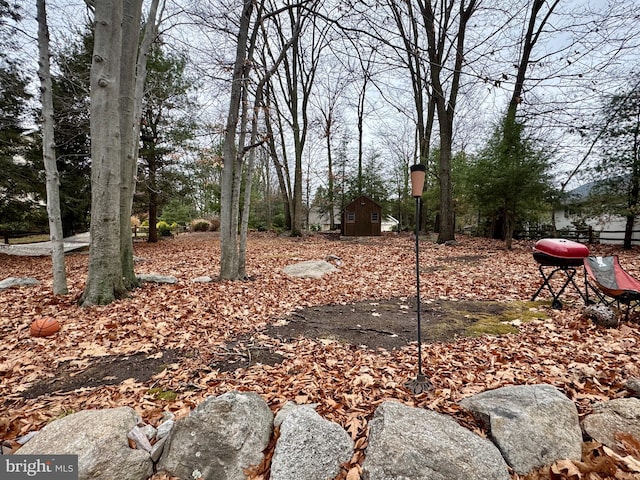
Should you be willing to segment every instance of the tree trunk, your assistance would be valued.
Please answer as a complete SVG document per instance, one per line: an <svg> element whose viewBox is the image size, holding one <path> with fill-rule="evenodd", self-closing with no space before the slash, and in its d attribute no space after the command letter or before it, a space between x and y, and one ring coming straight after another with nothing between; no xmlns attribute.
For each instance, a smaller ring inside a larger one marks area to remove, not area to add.
<svg viewBox="0 0 640 480"><path fill-rule="evenodd" d="M134 96L133 137L134 140L132 145L133 151L132 156L135 163L131 165L132 169L127 173L132 174L131 179L133 183L130 193L131 194L127 219L131 216L131 212L136 183L137 169L137 163L139 155L140 136L144 91L144 87L147 74L147 60L152 44L156 37L160 20L162 14L158 12L160 0L152 0L144 29L143 38L139 50L137 58ZM156 225L157 221L157 198L150 198L149 203L155 206L153 210L153 221L151 221L151 205L150 210L149 228L147 239L148 242L157 242L158 238ZM128 253L123 251L123 255L129 257ZM154 191L150 191L150 195L156 195ZM123 235L123 243L127 243L125 239ZM161 1L164 7L164 0ZM127 267L123 264L123 269Z"/></svg>
<svg viewBox="0 0 640 480"><path fill-rule="evenodd" d="M120 99L120 75L122 44L123 2L116 0L103 0L95 3L95 27L93 59L91 69L91 116L90 120L92 171L91 179L92 189L89 265L86 286L80 300L81 305L107 304L127 294L122 278L122 266L120 252L120 224L121 152L119 103L113 99Z"/></svg>
<svg viewBox="0 0 640 480"><path fill-rule="evenodd" d="M275 167L280 191L283 203L285 222L285 224L290 230L291 226L291 214L292 210L291 189L289 181L290 177L287 166L286 152L282 152L285 156L284 161L280 162L278 156L270 117L268 110L265 117L265 123L268 137L269 153ZM283 132L281 128L279 132ZM266 94L269 95L269 90Z"/></svg>
<svg viewBox="0 0 640 480"><path fill-rule="evenodd" d="M249 68L245 61L249 36L250 23L253 10L253 0L244 0L240 23L232 81L230 105L227 118L223 148L223 167L221 187L221 217L220 238L221 246L220 269L220 279L237 280L239 276L238 267L238 223L240 174L241 161L238 165L238 149L236 143L236 130L238 125L240 108L246 73L244 69Z"/></svg>
<svg viewBox="0 0 640 480"><path fill-rule="evenodd" d="M330 135L327 135L327 150L328 172L328 189L329 211L329 227L332 232L335 228L335 199L334 190L335 188L334 181L333 164L331 138Z"/></svg>
<svg viewBox="0 0 640 480"><path fill-rule="evenodd" d="M451 180L452 136L452 128L450 124L445 122L441 122L440 135L440 153L438 174L439 178L440 194L440 208L438 238L436 242L441 243L455 239L454 209L452 184Z"/></svg>
<svg viewBox="0 0 640 480"><path fill-rule="evenodd" d="M623 249L632 249L633 230L635 223L635 216L638 209L638 205L640 201L640 130L636 121L636 127L633 131L633 147L631 171L630 186L628 197L629 213L626 219L625 236L623 244ZM636 114L636 119L640 121L640 110Z"/></svg>
<svg viewBox="0 0 640 480"><path fill-rule="evenodd" d="M510 250L512 249L512 244L515 225L515 217L513 211L510 211L509 208L505 208L505 223L504 227L505 243L507 249Z"/></svg>
<svg viewBox="0 0 640 480"><path fill-rule="evenodd" d="M623 245L623 249L631 249L632 245L633 231L635 220L635 215L631 214L626 216L625 231Z"/></svg>
<svg viewBox="0 0 640 480"><path fill-rule="evenodd" d="M126 288L131 289L137 286L138 282L134 271L133 256L133 241L131 233L131 217L137 170L137 156L139 140L138 127L140 120L136 115L135 91L136 81L137 48L131 48L131 45L138 45L139 40L142 5L142 0L124 0L123 33L120 76L120 107L121 151L121 174L122 180L120 198L120 251L123 281Z"/></svg>
<svg viewBox="0 0 640 480"><path fill-rule="evenodd" d="M59 183L59 175L57 171L54 132L54 116L52 86L50 71L49 50L49 36L45 0L37 0L39 63L39 74L41 85L42 117L43 117L42 132L43 157L46 176L47 208L52 249L53 295L63 295L68 293L66 275L62 220L60 206Z"/></svg>
<svg viewBox="0 0 640 480"><path fill-rule="evenodd" d="M292 129L294 148L295 167L294 171L292 221L291 230L291 236L296 237L302 236L303 211L302 200L302 179L303 175L302 162L304 143L303 137L304 133L300 125L299 114L298 81L298 58L299 52L297 44L293 48L292 55L293 59L290 80L292 87L290 92L290 109L292 117Z"/></svg>
<svg viewBox="0 0 640 480"><path fill-rule="evenodd" d="M156 176L156 172L157 168L154 145L149 146L150 151L147 157L147 162L149 173L149 203L148 207L149 213L149 219L148 242L153 243L158 242L158 237L157 224L158 220L157 216L158 206L158 190Z"/></svg>
<svg viewBox="0 0 640 480"><path fill-rule="evenodd" d="M460 86L460 77L463 65L465 36L468 22L477 7L477 0L470 0L465 8L465 0L460 0L458 27L455 37L455 45L447 45L448 37L451 33L436 26L436 19L432 2L429 0L420 5L428 43L428 55L430 66L431 94L436 107L440 133L440 160L439 169L440 201L440 221L438 239L438 244L455 239L455 230L453 194L451 180L451 165L453 128L457 98ZM455 53L455 57L450 82L450 88L448 96L444 92L443 66L450 47ZM439 14L449 17L452 13L454 2L446 4L446 11Z"/></svg>
<svg viewBox="0 0 640 480"><path fill-rule="evenodd" d="M291 230L291 236L296 237L302 236L303 213L302 192L302 147L298 141L294 141L296 144L294 180L293 199L293 210Z"/></svg>

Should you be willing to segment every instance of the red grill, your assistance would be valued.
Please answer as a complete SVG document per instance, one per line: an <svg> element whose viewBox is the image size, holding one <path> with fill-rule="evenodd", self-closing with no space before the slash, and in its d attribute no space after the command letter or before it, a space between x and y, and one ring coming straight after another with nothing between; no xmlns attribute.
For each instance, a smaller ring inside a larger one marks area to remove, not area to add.
<svg viewBox="0 0 640 480"><path fill-rule="evenodd" d="M586 246L574 241L563 239L540 239L534 246L533 257L539 265L539 271L544 281L532 298L533 301L546 286L552 296L552 307L558 309L562 309L562 303L559 298L564 292L570 283L585 301L585 296L575 282L574 278L577 271L575 267L582 266L584 258L589 255L589 250ZM565 275L560 284L561 286L557 291L553 288L550 282L555 274Z"/></svg>

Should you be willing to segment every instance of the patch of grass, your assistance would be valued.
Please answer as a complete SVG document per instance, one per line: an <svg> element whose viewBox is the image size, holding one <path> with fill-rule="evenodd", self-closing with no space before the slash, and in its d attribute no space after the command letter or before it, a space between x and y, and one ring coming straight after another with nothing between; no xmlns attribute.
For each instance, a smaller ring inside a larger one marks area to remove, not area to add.
<svg viewBox="0 0 640 480"><path fill-rule="evenodd" d="M448 307L452 316L462 316L467 322L466 332L470 336L478 336L486 334L495 335L502 335L510 333L517 333L517 322L525 323L535 319L547 318L546 312L540 308L540 304L533 302L516 301L508 302L462 302L453 302Z"/></svg>
<svg viewBox="0 0 640 480"><path fill-rule="evenodd" d="M63 418L77 412L73 409L67 408L63 406L61 411L58 415L58 416L52 419L51 421L57 420Z"/></svg>
<svg viewBox="0 0 640 480"><path fill-rule="evenodd" d="M175 391L171 390L164 390L161 388L157 387L151 389L147 391L148 394L153 395L155 399L167 401L175 401L178 395Z"/></svg>
<svg viewBox="0 0 640 480"><path fill-rule="evenodd" d="M51 240L49 234L41 234L39 235L32 235L23 237L13 238L9 238L9 244L24 244L44 242Z"/></svg>

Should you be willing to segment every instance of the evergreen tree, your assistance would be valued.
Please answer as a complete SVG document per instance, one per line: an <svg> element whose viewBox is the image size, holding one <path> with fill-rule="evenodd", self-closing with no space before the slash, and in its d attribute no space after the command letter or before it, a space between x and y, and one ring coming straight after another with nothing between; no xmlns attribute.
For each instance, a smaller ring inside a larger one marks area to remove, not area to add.
<svg viewBox="0 0 640 480"><path fill-rule="evenodd" d="M184 56L169 54L163 50L162 44L156 44L152 48L147 61L147 73L140 131L142 146L139 153L142 160L138 185L140 194L137 199L138 205L142 199L147 204L149 223L149 242L154 242L158 240L156 225L159 215L159 210L174 196L186 196L189 183L184 174L178 167L181 149L186 149L195 132L195 122L189 112L194 110L194 104L189 95L189 90L193 87L193 83L185 73L186 60Z"/></svg>
<svg viewBox="0 0 640 480"><path fill-rule="evenodd" d="M503 238L510 249L516 224L528 220L540 211L550 189L549 162L542 152L538 150L532 140L525 138L523 124L505 119L495 131L489 143L469 165L466 180L466 190L475 201L481 217L490 224L490 232L493 237Z"/></svg>
<svg viewBox="0 0 640 480"><path fill-rule="evenodd" d="M11 24L21 18L17 8L5 2L0 2L0 38L4 47L0 54L0 172L0 231L6 243L10 234L38 231L47 231L46 212L43 201L44 195L44 185L43 178L40 174L42 170L42 161L39 140L37 135L29 133L25 125L33 122L33 112L29 106L32 99L27 88L28 82L21 72L18 63L10 58L8 54L11 48Z"/></svg>
<svg viewBox="0 0 640 480"><path fill-rule="evenodd" d="M90 100L89 91L91 58L93 49L93 33L90 26L86 26L84 31L76 35L75 39L69 42L55 57L55 62L60 73L52 77L54 97L55 131L57 160L60 179L60 190L63 227L65 236L88 230L91 199L91 163L89 117Z"/></svg>
<svg viewBox="0 0 640 480"><path fill-rule="evenodd" d="M356 171L346 180L346 193L347 203L355 199L360 195L365 195L383 207L384 213L389 213L391 209L389 198L390 196L390 182L382 159L380 153L373 151L369 151L366 156L364 161L361 176Z"/></svg>

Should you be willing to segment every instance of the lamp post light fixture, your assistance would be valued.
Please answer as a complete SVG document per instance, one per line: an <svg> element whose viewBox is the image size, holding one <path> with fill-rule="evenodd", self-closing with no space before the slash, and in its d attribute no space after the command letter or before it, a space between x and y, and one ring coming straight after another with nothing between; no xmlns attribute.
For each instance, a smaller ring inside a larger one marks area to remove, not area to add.
<svg viewBox="0 0 640 480"><path fill-rule="evenodd" d="M418 371L417 376L414 380L410 380L404 385L408 388L415 394L419 394L427 391L433 387L431 383L422 372L421 323L420 281L419 252L419 237L421 210L421 203L426 171L426 166L423 164L415 164L410 167L410 176L412 188L412 195L415 199L416 203L415 222L415 254L416 276L416 304L417 326L418 356Z"/></svg>

